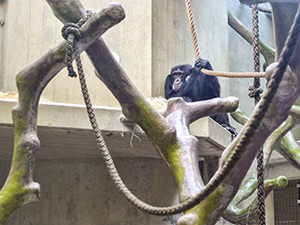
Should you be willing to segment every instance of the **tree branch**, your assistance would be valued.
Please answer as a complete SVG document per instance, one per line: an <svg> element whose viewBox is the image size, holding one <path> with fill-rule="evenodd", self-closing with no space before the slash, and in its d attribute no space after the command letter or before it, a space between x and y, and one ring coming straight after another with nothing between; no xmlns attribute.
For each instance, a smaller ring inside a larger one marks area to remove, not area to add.
<svg viewBox="0 0 300 225"><path fill-rule="evenodd" d="M239 203L243 201L245 196L243 191L240 192L241 195L237 194L236 196L227 209L223 215L224 218L230 222L235 224L244 225L257 225L258 223L257 213L258 207L258 200L256 196L246 207L240 208L238 206ZM271 191L277 189L286 187L288 185L288 181L286 177L282 176L277 177L279 178L266 180L264 182L265 193L267 197ZM245 186L243 187L247 189L245 191L253 193L256 190L257 186L257 182L253 182L252 181L251 186ZM256 180L256 175L255 173L252 177Z"/></svg>
<svg viewBox="0 0 300 225"><path fill-rule="evenodd" d="M251 175L247 180L243 182L242 186L239 188L238 192L231 202L226 210L223 215L225 219L233 223L242 224L246 224L248 223L253 225L258 224L257 216L256 212L257 208L257 195L253 202L244 207L237 206L243 201L248 198L253 194L256 189L257 185L257 171L254 166L251 171L247 172ZM294 127L295 123L290 115L289 118L282 123L268 138L265 142L264 147L264 165L265 167L268 163L273 150L279 146L280 141L285 134ZM271 186L275 188L287 186L287 178L280 176L277 181L279 186ZM272 189L269 187L269 189L266 193L265 198ZM247 118L247 115L243 113L242 115L244 119ZM269 182L270 181L266 181L265 184Z"/></svg>
<svg viewBox="0 0 300 225"><path fill-rule="evenodd" d="M39 147L39 141L37 137L37 112L39 99L43 90L48 83L65 65L64 59L65 59L66 46L65 41L49 51L33 64L24 69L17 75L16 80L19 96L18 104L12 111L14 130L14 152L10 172L6 181L0 192L0 224L5 224L10 215L21 205L37 200L39 197L39 184L35 183L32 178L33 168L36 153ZM111 4L101 11L93 15L81 29L82 37L79 43L80 52L87 47L100 35L108 29L121 21L124 17L124 12L121 6L117 4Z"/></svg>
<svg viewBox="0 0 300 225"><path fill-rule="evenodd" d="M228 13L228 24L242 37L250 44L252 45L253 35L253 33L240 21L229 12ZM275 49L272 48L261 41L259 41L259 52L263 55L265 60L264 69L269 65L274 62L275 58Z"/></svg>
<svg viewBox="0 0 300 225"><path fill-rule="evenodd" d="M240 108L236 108L238 109L234 112L233 112L230 114L235 121L243 125L245 125L249 119L249 118L245 112Z"/></svg>
<svg viewBox="0 0 300 225"><path fill-rule="evenodd" d="M281 144L279 150L278 148L278 152L286 158L292 165L298 169L300 169L300 147L295 138L295 137L292 132L290 132L281 140Z"/></svg>

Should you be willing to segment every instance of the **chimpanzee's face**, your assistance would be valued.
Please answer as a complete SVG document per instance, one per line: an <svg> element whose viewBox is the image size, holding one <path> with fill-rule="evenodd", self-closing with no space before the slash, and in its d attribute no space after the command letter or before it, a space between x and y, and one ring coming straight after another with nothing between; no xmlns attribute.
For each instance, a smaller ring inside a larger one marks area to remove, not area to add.
<svg viewBox="0 0 300 225"><path fill-rule="evenodd" d="M174 72L173 74L172 72L173 83L172 87L173 91L178 92L182 86L183 84L184 77L184 73L182 72Z"/></svg>

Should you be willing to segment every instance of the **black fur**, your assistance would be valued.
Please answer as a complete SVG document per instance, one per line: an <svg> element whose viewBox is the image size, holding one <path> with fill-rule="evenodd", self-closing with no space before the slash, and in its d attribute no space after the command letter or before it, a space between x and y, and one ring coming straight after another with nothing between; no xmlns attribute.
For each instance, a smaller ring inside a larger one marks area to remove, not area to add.
<svg viewBox="0 0 300 225"><path fill-rule="evenodd" d="M208 60L198 59L195 63L194 67L188 64L179 65L172 68L170 73L167 77L165 83L165 98L168 99L174 97L181 97L187 102L192 102L211 99L213 98L220 97L220 85L217 77L211 76L205 74L200 71L203 68L210 70L214 70ZM236 129L230 125L228 115L226 114L222 114L213 116L210 117L220 124L234 135L238 135Z"/></svg>

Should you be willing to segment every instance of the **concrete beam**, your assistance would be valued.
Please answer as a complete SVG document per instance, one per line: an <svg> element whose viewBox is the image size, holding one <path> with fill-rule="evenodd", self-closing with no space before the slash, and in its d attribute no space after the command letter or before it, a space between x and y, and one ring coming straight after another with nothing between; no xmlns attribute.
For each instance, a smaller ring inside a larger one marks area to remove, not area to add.
<svg viewBox="0 0 300 225"><path fill-rule="evenodd" d="M41 147L38 153L38 157L42 159L67 159L92 158L101 157L96 147L96 142L88 120L86 110L84 105L49 102L41 102L39 107L38 128L38 135L41 142ZM160 158L152 144L145 134L138 128L133 135L131 129L127 127L118 120L121 113L121 108L112 107L94 106L96 116L97 116L100 128L111 152L114 157L141 157ZM206 117L193 123L190 128L192 134L196 136L199 140L199 156L216 155L220 156L223 150L232 140L231 134L210 118ZM0 159L9 159L12 157L13 141L13 132L11 115L10 110L16 105L17 101L13 99L0 99Z"/></svg>

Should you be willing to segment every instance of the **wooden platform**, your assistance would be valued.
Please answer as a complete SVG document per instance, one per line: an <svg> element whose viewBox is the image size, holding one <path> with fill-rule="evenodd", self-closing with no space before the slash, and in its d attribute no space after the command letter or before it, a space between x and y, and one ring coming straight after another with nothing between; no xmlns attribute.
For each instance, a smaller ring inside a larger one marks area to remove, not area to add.
<svg viewBox="0 0 300 225"><path fill-rule="evenodd" d="M38 157L44 159L72 159L101 157L96 147L94 136L89 124L87 114L84 105L66 104L50 102L42 102L39 107L38 130L38 136L41 143L41 147L38 153ZM118 108L94 106L100 128L103 132L104 137L111 152L114 157L147 157L158 158L158 154L152 144L144 133L138 132L132 134L132 131L121 123L118 119L122 111ZM230 143L232 138L231 134L222 128L219 124L207 117L194 122L191 126L191 130L192 134L199 138L199 156L216 155L220 155L225 147ZM13 148L13 130L10 110L16 105L16 100L0 99L0 159L11 159Z"/></svg>

